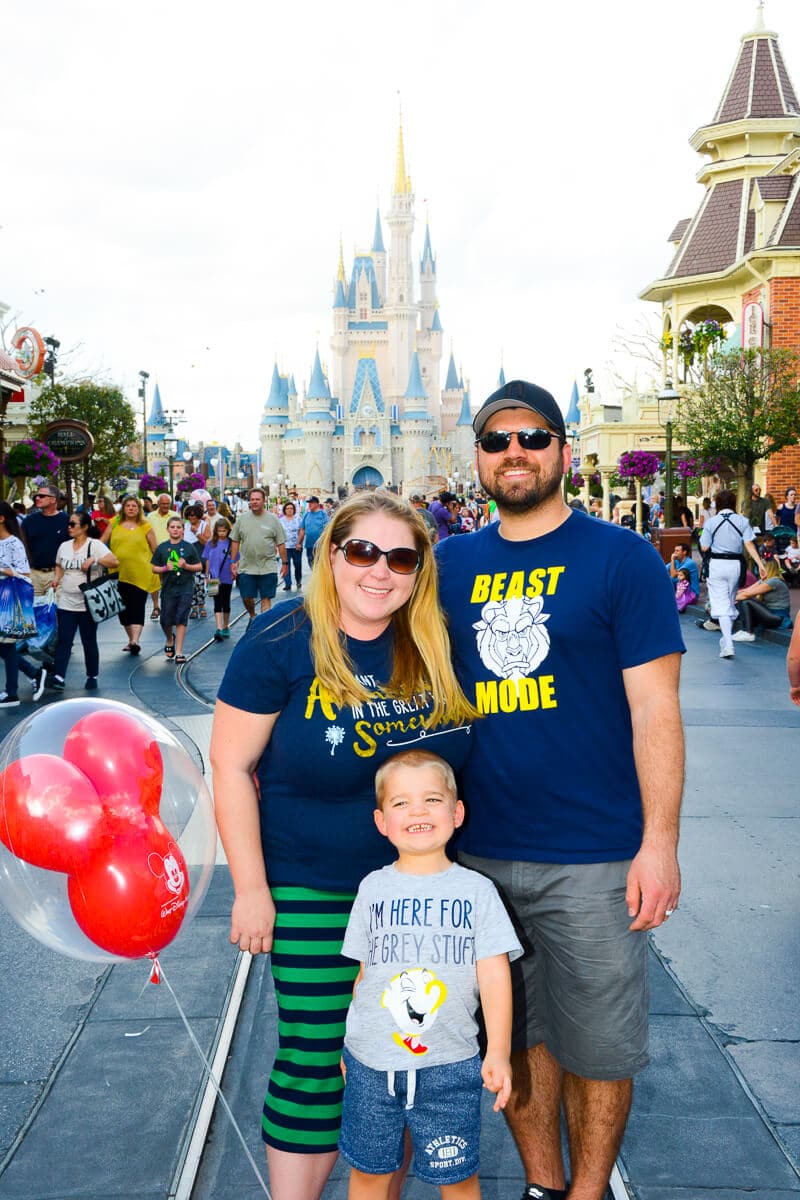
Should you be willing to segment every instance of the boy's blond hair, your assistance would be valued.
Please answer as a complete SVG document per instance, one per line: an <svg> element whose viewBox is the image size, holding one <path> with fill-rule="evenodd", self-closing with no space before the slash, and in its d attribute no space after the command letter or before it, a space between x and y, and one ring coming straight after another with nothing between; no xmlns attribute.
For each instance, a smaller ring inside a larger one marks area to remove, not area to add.
<svg viewBox="0 0 800 1200"><path fill-rule="evenodd" d="M376 773L375 780L376 807L382 811L385 791L389 776L394 769L404 766L414 768L431 767L439 771L449 798L455 803L458 797L456 782L452 768L444 759L428 750L408 750L400 753L383 763Z"/></svg>

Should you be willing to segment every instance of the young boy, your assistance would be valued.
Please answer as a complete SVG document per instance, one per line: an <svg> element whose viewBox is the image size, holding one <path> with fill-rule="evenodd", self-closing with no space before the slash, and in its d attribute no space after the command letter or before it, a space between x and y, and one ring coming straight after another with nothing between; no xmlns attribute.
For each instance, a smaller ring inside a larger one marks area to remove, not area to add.
<svg viewBox="0 0 800 1200"><path fill-rule="evenodd" d="M167 659L174 659L177 664L186 663L183 649L192 599L195 575L202 570L202 562L196 546L184 540L184 528L182 518L174 515L167 523L168 540L158 545L152 557L151 562L153 572L162 576L160 615L160 623L167 639L164 652Z"/></svg>
<svg viewBox="0 0 800 1200"><path fill-rule="evenodd" d="M386 1200L392 1175L403 1163L406 1127L413 1143L415 1174L440 1188L441 1197L451 1200L479 1200L478 1161L481 1085L496 1094L495 1112L506 1106L510 1093L511 984L509 962L523 952L492 882L449 861L445 846L465 818L450 766L430 751L408 750L383 763L376 776L376 826L398 851L397 862L367 876L359 887L341 952L361 963L347 1020L343 1061L346 1078L339 1151L352 1168L348 1200ZM475 1015L480 998L486 1032L486 1052L481 1066Z"/></svg>

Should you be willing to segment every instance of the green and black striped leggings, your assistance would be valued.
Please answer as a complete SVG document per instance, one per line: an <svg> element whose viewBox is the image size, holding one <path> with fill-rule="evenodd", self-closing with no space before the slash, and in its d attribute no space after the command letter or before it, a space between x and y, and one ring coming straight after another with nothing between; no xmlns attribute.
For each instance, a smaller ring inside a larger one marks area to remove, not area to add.
<svg viewBox="0 0 800 1200"><path fill-rule="evenodd" d="M278 1007L278 1051L269 1081L262 1117L262 1137L269 1146L295 1153L326 1153L337 1148L343 1089L340 1062L347 1013L358 965L340 956L342 941L355 895L296 887L273 887L272 894L276 907L276 924L271 962Z"/></svg>

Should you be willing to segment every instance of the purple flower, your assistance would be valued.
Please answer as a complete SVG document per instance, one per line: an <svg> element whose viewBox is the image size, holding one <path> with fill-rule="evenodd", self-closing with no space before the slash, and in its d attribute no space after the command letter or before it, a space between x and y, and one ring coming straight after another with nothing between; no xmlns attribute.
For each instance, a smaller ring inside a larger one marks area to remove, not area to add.
<svg viewBox="0 0 800 1200"><path fill-rule="evenodd" d="M625 452L620 456L618 466L618 474L621 479L638 479L644 482L652 480L660 470L661 464L659 455L648 451L636 450Z"/></svg>

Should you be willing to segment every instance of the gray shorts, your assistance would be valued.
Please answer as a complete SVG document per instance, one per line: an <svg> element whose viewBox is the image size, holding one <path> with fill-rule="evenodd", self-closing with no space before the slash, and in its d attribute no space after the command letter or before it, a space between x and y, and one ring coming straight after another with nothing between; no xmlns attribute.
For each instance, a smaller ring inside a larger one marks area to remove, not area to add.
<svg viewBox="0 0 800 1200"><path fill-rule="evenodd" d="M631 932L625 897L629 861L594 864L541 863L487 859L459 853L461 863L493 879L512 918L526 954L511 964L514 1001L513 1050L544 1044L562 1068L578 1076L598 1080L626 1080L648 1064L648 1013L647 940L645 932Z"/></svg>

